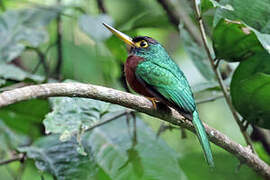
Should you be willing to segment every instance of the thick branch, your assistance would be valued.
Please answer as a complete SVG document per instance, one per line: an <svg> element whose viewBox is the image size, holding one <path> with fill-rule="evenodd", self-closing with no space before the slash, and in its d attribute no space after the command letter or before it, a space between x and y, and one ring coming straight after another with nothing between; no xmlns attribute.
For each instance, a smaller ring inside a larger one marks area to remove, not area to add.
<svg viewBox="0 0 270 180"><path fill-rule="evenodd" d="M173 124L179 126L183 127L195 133L194 127L190 121L185 119L184 117L175 110L171 108L159 108L158 111L153 109L151 101L143 97L105 87L87 84L77 83L52 83L50 84L34 85L16 89L10 91L6 91L0 94L0 108L20 101L27 100L35 98L42 98L58 96L79 97L90 98L104 101L116 104L139 111L158 118ZM270 167L256 155L251 152L249 148L244 147L241 145L233 141L228 137L220 132L212 128L205 124L206 131L209 136L210 141L236 156L241 162L245 163L257 172L266 178L270 179Z"/></svg>

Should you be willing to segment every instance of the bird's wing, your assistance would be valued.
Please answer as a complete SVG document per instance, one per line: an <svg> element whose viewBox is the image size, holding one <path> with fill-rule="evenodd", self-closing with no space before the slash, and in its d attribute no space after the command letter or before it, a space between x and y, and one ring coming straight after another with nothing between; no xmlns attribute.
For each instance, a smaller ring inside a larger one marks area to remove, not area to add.
<svg viewBox="0 0 270 180"><path fill-rule="evenodd" d="M168 65L164 64L159 64L152 61L144 61L139 63L136 69L136 76L145 81L148 85L152 87L157 91L164 97L169 101L178 105L182 109L187 112L191 112L192 113L195 109L195 104L192 92L188 83L185 77L178 67L176 71L174 66L174 68L170 68L169 63Z"/></svg>

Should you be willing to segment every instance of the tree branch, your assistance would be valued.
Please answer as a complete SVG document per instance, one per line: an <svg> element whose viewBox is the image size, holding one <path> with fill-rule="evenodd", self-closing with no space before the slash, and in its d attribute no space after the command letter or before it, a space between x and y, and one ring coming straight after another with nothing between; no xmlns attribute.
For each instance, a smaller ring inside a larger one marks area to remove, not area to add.
<svg viewBox="0 0 270 180"><path fill-rule="evenodd" d="M25 154L18 154L18 155L7 160L2 161L0 162L0 166L3 165L4 165L17 161L21 161L22 163L25 159Z"/></svg>
<svg viewBox="0 0 270 180"><path fill-rule="evenodd" d="M187 120L180 114L175 110L171 108L167 107L158 107L158 110L154 110L151 101L144 97L100 86L93 85L80 83L49 83L51 84L34 85L16 89L10 91L6 91L0 94L0 108L20 101L27 100L35 98L42 98L59 96L78 97L90 98L94 99L108 102L116 104L142 112L147 114L161 119L177 126L180 126L189 130L195 133L194 127L191 121ZM255 171L264 177L270 179L270 167L256 155L251 152L249 148L244 147L241 145L233 141L228 137L220 132L212 128L205 124L205 128L211 142L212 142L229 152L238 158L241 162L245 163Z"/></svg>
<svg viewBox="0 0 270 180"><path fill-rule="evenodd" d="M47 63L46 62L46 57L45 55L40 49L32 47L27 47L28 50L32 50L32 51L36 52L39 57L39 61L37 65L32 72L32 74L36 73L36 71L37 71L40 64L42 64L45 72L46 79L50 78L49 77L49 67Z"/></svg>
<svg viewBox="0 0 270 180"><path fill-rule="evenodd" d="M229 93L228 92L226 86L225 86L220 73L219 70L215 64L214 58L212 57L209 45L208 44L205 30L200 12L198 5L196 2L196 0L192 0L194 1L195 10L197 17L202 40L203 40L203 44L208 56L209 61L216 76L220 86L225 98L226 102L227 103L232 114L239 127L242 134L246 142L251 148L254 153L256 153L256 152L253 146L250 138L246 131L245 131L240 119L237 113L232 104Z"/></svg>
<svg viewBox="0 0 270 180"><path fill-rule="evenodd" d="M101 13L106 14L107 13L106 10L103 0L96 0L98 7L98 8L100 12Z"/></svg>
<svg viewBox="0 0 270 180"><path fill-rule="evenodd" d="M63 56L62 39L62 23L61 14L60 12L57 16L56 23L57 21L57 41L56 39L58 57L56 66L55 71L55 75L57 79L61 79L61 72L63 60ZM57 1L60 6L61 1L62 0L57 0Z"/></svg>

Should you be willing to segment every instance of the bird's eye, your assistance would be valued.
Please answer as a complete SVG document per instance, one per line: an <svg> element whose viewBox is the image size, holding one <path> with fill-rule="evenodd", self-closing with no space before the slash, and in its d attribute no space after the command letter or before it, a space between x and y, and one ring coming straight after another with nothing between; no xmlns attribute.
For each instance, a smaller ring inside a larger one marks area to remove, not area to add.
<svg viewBox="0 0 270 180"><path fill-rule="evenodd" d="M148 42L146 40L142 40L136 43L138 47L145 48L149 47L148 46Z"/></svg>

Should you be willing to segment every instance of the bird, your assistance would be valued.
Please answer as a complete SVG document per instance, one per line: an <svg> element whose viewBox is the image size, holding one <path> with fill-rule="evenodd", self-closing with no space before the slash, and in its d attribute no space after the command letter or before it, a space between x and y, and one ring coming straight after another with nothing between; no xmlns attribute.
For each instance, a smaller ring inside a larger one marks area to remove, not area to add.
<svg viewBox="0 0 270 180"><path fill-rule="evenodd" d="M176 110L186 118L192 121L195 128L198 139L203 149L206 161L210 167L214 167L214 162L212 152L209 141L202 122L199 117L194 98L191 88L184 74L176 63L172 59L162 45L152 38L147 36L140 36L132 38L109 25L103 22L104 26L125 43L128 47L128 57L125 63L124 68L126 80L131 88L136 92L151 100L154 109L156 110L157 108L156 102L160 102L169 106Z"/></svg>

